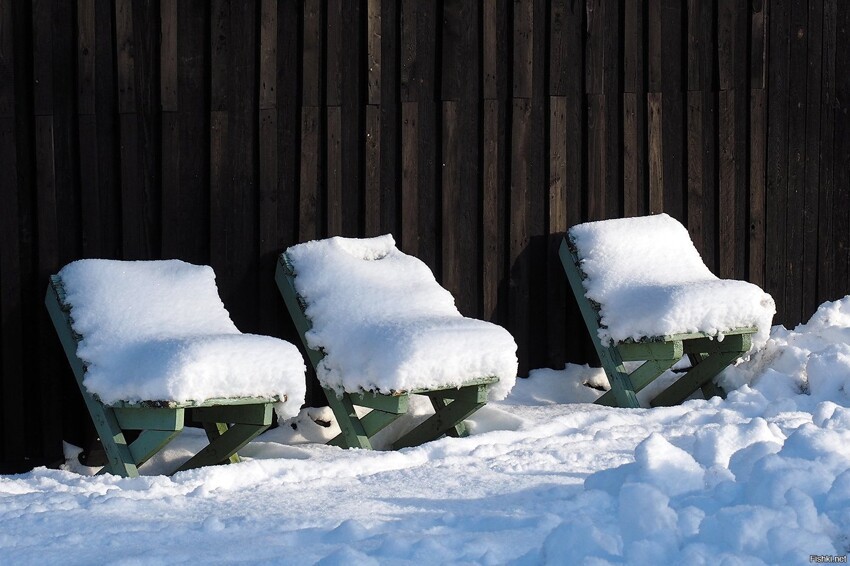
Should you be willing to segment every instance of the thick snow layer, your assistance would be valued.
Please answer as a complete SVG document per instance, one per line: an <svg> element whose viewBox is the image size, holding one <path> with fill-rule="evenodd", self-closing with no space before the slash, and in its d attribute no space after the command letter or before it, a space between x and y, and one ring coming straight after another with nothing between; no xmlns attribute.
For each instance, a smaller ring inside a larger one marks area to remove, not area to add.
<svg viewBox="0 0 850 566"><path fill-rule="evenodd" d="M744 281L719 279L705 266L686 229L676 220L665 214L651 216L609 220L576 225L569 232L578 252L582 271L588 276L584 281L587 297L599 304L601 321L599 337L603 344L641 338L695 332L717 335L734 328L757 327L759 332L753 338L754 347L760 347L767 339L775 309L773 298L757 286Z"/></svg>
<svg viewBox="0 0 850 566"><path fill-rule="evenodd" d="M458 386L474 378L496 376L501 381L491 389L493 399L503 398L513 386L517 371L516 344L508 331L494 324L461 316L450 293L439 285L428 267L421 261L398 250L391 235L367 239L350 239L338 237L295 245L286 251L296 273L295 287L307 304L306 314L314 324L306 339L312 348L324 350L325 356L317 370L322 384L340 391L378 390L385 393L443 386Z"/></svg>
<svg viewBox="0 0 850 566"><path fill-rule="evenodd" d="M88 365L84 380L85 387L107 404L123 401L165 400L198 402L213 398L286 396L289 401L278 409L288 414L296 414L305 397L305 365L296 346L275 338L240 333L231 320L218 294L213 270L209 267L192 265L178 260L129 262L106 260L80 260L67 265L59 273L70 305L73 329L83 337L76 354Z"/></svg>
<svg viewBox="0 0 850 566"><path fill-rule="evenodd" d="M810 556L846 557L850 549L850 398L845 359L835 351L849 342L850 297L822 306L809 323L791 331L776 327L768 344L748 362L726 371L741 382L726 400L690 400L682 406L628 410L586 404L602 392L581 385L606 383L602 370L572 365L561 371L541 370L520 381L505 401L489 404L473 416L470 438L447 438L397 452L346 450L310 443L331 437L338 429L315 422L332 419L326 409L307 409L243 449L244 463L134 479L80 475L94 472L71 460L65 470L40 469L18 476L0 476L0 554L8 564L161 563L366 564L810 564ZM186 430L163 459L183 460L204 441L202 431ZM155 474L163 458L142 469Z"/></svg>

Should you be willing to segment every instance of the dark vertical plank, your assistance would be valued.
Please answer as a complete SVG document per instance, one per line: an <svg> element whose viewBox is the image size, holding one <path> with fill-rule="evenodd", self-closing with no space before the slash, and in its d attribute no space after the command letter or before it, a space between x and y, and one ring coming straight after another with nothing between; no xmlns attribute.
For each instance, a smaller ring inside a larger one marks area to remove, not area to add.
<svg viewBox="0 0 850 566"><path fill-rule="evenodd" d="M181 258L181 252L183 210L181 204L181 174L180 151L181 147L180 116L179 111L162 112L161 134L162 164L161 180L162 184L162 230L161 237L163 258Z"/></svg>
<svg viewBox="0 0 850 566"><path fill-rule="evenodd" d="M381 129L381 114L379 106L367 105L366 110L365 147L365 189L364 194L365 234L368 237L380 235L381 185L381 145L380 141Z"/></svg>
<svg viewBox="0 0 850 566"><path fill-rule="evenodd" d="M248 331L254 327L259 307L257 298L258 280L258 199L257 178L258 100L259 38L257 34L260 30L257 20L260 5L258 0L239 1L231 5L232 57L232 66L229 83L231 94L230 160L233 183L230 188L234 193L234 239L233 254L229 259L233 266L236 293L231 311L235 323Z"/></svg>
<svg viewBox="0 0 850 566"><path fill-rule="evenodd" d="M56 173L56 184L57 206L64 212L58 218L60 232L63 236L59 243L60 261L64 263L77 258L80 252L81 231L78 170L78 135L74 94L78 83L76 75L77 60L76 19L77 11L70 3L58 2L55 6L52 28L53 40L53 84L55 91L53 99L54 153Z"/></svg>
<svg viewBox="0 0 850 566"><path fill-rule="evenodd" d="M33 5L32 18L32 35L33 49L32 60L32 84L33 112L35 116L51 115L53 111L53 32L52 26L55 2L43 1Z"/></svg>
<svg viewBox="0 0 850 566"><path fill-rule="evenodd" d="M657 92L648 92L647 97L648 135L648 151L649 191L649 214L656 214L664 211L664 187L665 183L663 161L664 154L663 150L662 119L663 101L662 94Z"/></svg>
<svg viewBox="0 0 850 566"><path fill-rule="evenodd" d="M343 40L344 27L343 18L343 0L331 0L326 3L325 33L326 41L326 58L324 70L325 100L327 106L340 106L342 102L342 91L349 86L342 81L342 73L344 61Z"/></svg>
<svg viewBox="0 0 850 566"><path fill-rule="evenodd" d="M151 4L146 2L136 3L122 0L116 3L115 16L118 97L120 144L120 160L122 223L122 253L128 259L148 259L160 254L159 166L153 110L159 103L158 92L153 91L152 71L155 60L159 59L153 40Z"/></svg>
<svg viewBox="0 0 850 566"><path fill-rule="evenodd" d="M585 89L588 94L602 94L604 87L605 51L603 46L606 25L605 0L586 0L586 26L585 69Z"/></svg>
<svg viewBox="0 0 850 566"><path fill-rule="evenodd" d="M380 232L399 235L399 217L398 213L399 199L397 195L401 180L400 122L401 110L398 85L400 60L399 39L399 2L381 2L381 29L381 113L381 207Z"/></svg>
<svg viewBox="0 0 850 566"><path fill-rule="evenodd" d="M624 26L622 4L616 0L605 0L603 10L606 27L603 38L603 83L605 123L605 153L608 164L605 174L605 216L611 218L623 216L623 195L622 184L623 180L622 103L622 87L621 83L622 69L620 54L621 29Z"/></svg>
<svg viewBox="0 0 850 566"><path fill-rule="evenodd" d="M531 98L532 94L533 68L534 8L534 0L515 0L513 11L513 97L518 98Z"/></svg>
<svg viewBox="0 0 850 566"><path fill-rule="evenodd" d="M643 161L641 151L641 140L638 109L639 109L638 96L632 92L623 93L623 216L637 216L641 214L642 192L639 187L643 184Z"/></svg>
<svg viewBox="0 0 850 566"><path fill-rule="evenodd" d="M35 199L37 227L36 237L37 279L39 286L60 266L58 217L54 152L54 132L52 116L36 116L34 121L35 181L36 199ZM55 344L55 335L47 317L40 317L38 327L38 335L41 345ZM60 370L55 356L44 356L38 360L40 373L43 379L50 374L57 375ZM71 380L61 381L54 384L66 394L68 399L74 399ZM23 399L13 397L9 401L16 401L21 405L11 409L13 415L24 406ZM64 413L61 418L63 425L67 425L70 415ZM54 348L53 353L57 353L58 348Z"/></svg>
<svg viewBox="0 0 850 566"><path fill-rule="evenodd" d="M750 110L751 127L750 142L749 233L749 258L747 280L764 287L765 277L765 196L766 149L767 104L766 95L764 89L753 89L751 93Z"/></svg>
<svg viewBox="0 0 850 566"><path fill-rule="evenodd" d="M790 28L791 35L789 61L789 77L796 78L789 83L788 175L785 249L787 254L785 278L785 313L789 323L794 324L802 320L804 231L806 144L806 129L807 125L806 108L807 82L799 79L807 76L807 34L807 10L806 3L799 0L791 1Z"/></svg>
<svg viewBox="0 0 850 566"><path fill-rule="evenodd" d="M644 78L645 63L644 58L645 52L643 39L645 27L643 4L637 0L627 0L624 7L623 70L622 126L623 131L623 213L626 217L646 214L646 188L645 184L646 170L646 106L644 102L646 88Z"/></svg>
<svg viewBox="0 0 850 566"><path fill-rule="evenodd" d="M319 0L304 0L303 43L303 84L302 91L303 107L317 107L321 105L322 78L322 4Z"/></svg>
<svg viewBox="0 0 850 566"><path fill-rule="evenodd" d="M381 104L382 86L382 48L381 43L382 23L381 19L382 13L382 0L367 0L367 36L366 40L367 48L367 99L369 105L377 105Z"/></svg>
<svg viewBox="0 0 850 566"><path fill-rule="evenodd" d="M585 151L585 88L582 80L585 75L583 67L585 61L582 37L584 10L579 2L570 2L565 12L568 49L568 57L562 62L565 67L561 74L567 78L564 87L566 107L565 125L566 129L566 175L565 184L567 208L567 225L571 226L580 223L584 217L585 192L584 188L586 171L584 155Z"/></svg>
<svg viewBox="0 0 850 566"><path fill-rule="evenodd" d="M566 133L567 129L567 101L565 97L550 97L549 136L549 180L548 189L549 211L548 225L550 233L565 232L568 227L567 222L567 170L568 166Z"/></svg>
<svg viewBox="0 0 850 566"><path fill-rule="evenodd" d="M587 112L588 148L587 163L588 175L587 179L588 203L588 219L593 220L601 220L606 218L607 202L606 177L609 166L607 151L607 116L605 110L606 96L602 94L588 94L587 99Z"/></svg>
<svg viewBox="0 0 850 566"><path fill-rule="evenodd" d="M231 39L230 22L231 3L227 0L213 0L211 4L210 32L211 50L211 69L210 104L212 112L226 110L229 104L228 79L228 66L230 58L229 39Z"/></svg>
<svg viewBox="0 0 850 566"><path fill-rule="evenodd" d="M227 263L233 236L232 227L227 220L228 215L233 206L232 196L228 188L230 174L227 156L228 151L229 117L227 112L222 110L213 110L210 117L210 247L210 263L218 275L217 285L226 305L232 291L231 281L227 272ZM211 61L216 66L216 56Z"/></svg>
<svg viewBox="0 0 850 566"><path fill-rule="evenodd" d="M685 197L684 192L686 167L683 150L686 145L684 126L684 96L687 78L683 72L683 56L684 46L682 24L682 3L678 0L665 0L662 4L661 88L663 95L662 111L663 161L664 180L663 187L665 212L680 220L685 220Z"/></svg>
<svg viewBox="0 0 850 566"><path fill-rule="evenodd" d="M180 220L176 232L163 226L163 239L169 231L169 250L182 259L196 263L210 263L210 208L209 179L210 169L209 158L210 114L206 102L210 98L211 72L210 65L211 49L209 3L201 0L191 2L177 1L178 31L177 49L178 127L177 136L179 140L179 180L175 195L163 188L163 218L166 218L165 203L166 196L173 208L168 214L178 216ZM217 96L227 96L219 90Z"/></svg>
<svg viewBox="0 0 850 566"><path fill-rule="evenodd" d="M320 0L306 0L304 4L303 43L303 76L301 122L301 158L299 180L299 241L305 241L320 238L323 232L321 211L322 171L322 87L321 83L322 69L322 8Z"/></svg>
<svg viewBox="0 0 850 566"><path fill-rule="evenodd" d="M500 33L504 31L499 29L499 11L500 7L498 2L493 1L483 3L482 10L482 95L485 100L498 99L499 91L500 65L499 49L500 43ZM556 38L553 34L553 58L554 58Z"/></svg>
<svg viewBox="0 0 850 566"><path fill-rule="evenodd" d="M162 253L164 257L180 257L180 237L182 213L180 205L180 134L178 60L178 8L176 0L163 0L160 6L161 41L160 52L160 94L162 106L162 136L160 141L162 149Z"/></svg>
<svg viewBox="0 0 850 566"><path fill-rule="evenodd" d="M101 257L104 252L101 224L101 212L100 201L97 121L95 116L96 106L96 23L95 4L93 0L84 0L77 4L77 106L76 110L77 116L79 158L80 196L82 218L87 219L82 224L82 251L85 256Z"/></svg>
<svg viewBox="0 0 850 566"><path fill-rule="evenodd" d="M178 72L177 68L178 54L177 44L178 32L178 23L177 0L160 0L160 15L161 33L160 56L160 90L161 106L163 111L178 111Z"/></svg>
<svg viewBox="0 0 850 566"><path fill-rule="evenodd" d="M461 267L462 255L459 250L460 232L468 226L462 222L461 213L462 200L461 193L460 171L462 167L458 126L459 116L459 102L448 100L442 103L442 148L441 152L442 174L441 182L442 192L441 209L442 231L442 284L457 298L462 289L464 272Z"/></svg>
<svg viewBox="0 0 850 566"><path fill-rule="evenodd" d="M703 94L701 90L687 92L687 152L688 158L687 169L687 198L688 202L687 227L695 246L702 256L706 258L704 219L705 197L704 190L704 171L707 165L704 160L703 144L704 140L703 121L706 115L703 105Z"/></svg>
<svg viewBox="0 0 850 566"><path fill-rule="evenodd" d="M771 3L768 34L769 42L768 87L770 98L768 109L768 137L766 182L766 215L765 220L766 244L766 263L772 267L765 274L766 290L774 296L777 308L774 324L786 322L784 297L785 288L786 250L785 246L788 172L789 74L790 15L787 0L776 0Z"/></svg>
<svg viewBox="0 0 850 566"><path fill-rule="evenodd" d="M15 95L15 69L13 33L13 12L11 2L4 0L0 5L0 117L9 118L14 117ZM4 147L5 151L12 152L13 147L11 138L4 138L10 145Z"/></svg>
<svg viewBox="0 0 850 566"><path fill-rule="evenodd" d="M510 279L509 329L517 342L520 367L518 375L526 375L529 369L528 355L529 345L529 322L528 317L530 294L528 276L528 256L527 249L530 241L529 226L529 205L528 198L531 175L531 164L529 159L531 134L531 104L528 99L514 98L512 107L511 144L511 181L509 203L509 217L510 237L509 241Z"/></svg>
<svg viewBox="0 0 850 566"><path fill-rule="evenodd" d="M97 163L97 184L99 206L101 213L97 223L101 236L99 252L92 251L93 255L112 258L120 257L122 245L120 221L121 217L119 164L118 159L120 143L119 138L117 114L115 54L115 30L112 12L112 2L105 0L96 0L95 9L95 108L96 138L89 138L86 143L96 145ZM84 224L88 230L91 216L87 216ZM88 237L90 245L93 240Z"/></svg>
<svg viewBox="0 0 850 566"><path fill-rule="evenodd" d="M96 31L95 14L95 0L80 0L77 5L77 110L79 114L90 115L95 113L95 60L96 48L95 35ZM0 76L0 81L4 80Z"/></svg>
<svg viewBox="0 0 850 566"><path fill-rule="evenodd" d="M850 225L850 164L844 156L850 155L850 140L847 135L840 135L840 133L849 131L850 125L850 74L837 70L850 68L850 6L845 2L838 2L836 8L836 48L835 61L836 75L835 98L835 155L838 159L833 174L833 230L835 264L833 277L836 287L831 294L833 299L847 293L848 282L850 282L850 233L844 227Z"/></svg>
<svg viewBox="0 0 850 566"><path fill-rule="evenodd" d="M341 146L342 126L341 108L337 106L329 106L326 111L326 170L325 174L326 180L326 206L327 236L341 235L343 231L342 178L342 150Z"/></svg>
<svg viewBox="0 0 850 566"><path fill-rule="evenodd" d="M276 233L282 249L298 242L299 223L298 178L300 167L300 130L301 120L299 99L301 91L298 70L302 57L298 31L301 19L299 7L295 2L278 2L276 3L277 11L277 80L276 84L278 144L277 158L278 180L278 200L276 222ZM295 337L294 328L289 328Z"/></svg>
<svg viewBox="0 0 850 566"><path fill-rule="evenodd" d="M801 322L807 320L815 311L818 305L817 299L818 251L818 236L819 202L821 187L821 160L820 147L821 143L822 63L822 51L824 6L823 2L810 2L808 8L806 103L805 156L804 206L802 223L803 235L803 247L802 300Z"/></svg>
<svg viewBox="0 0 850 566"><path fill-rule="evenodd" d="M419 104L415 102L402 102L402 173L401 196L401 247L406 253L417 256L419 248L419 158Z"/></svg>
<svg viewBox="0 0 850 566"><path fill-rule="evenodd" d="M0 165L5 180L0 186L0 197L4 205L0 208L0 238L4 244L0 248L0 361L2 401L2 420L0 426L2 433L2 457L8 461L22 461L32 447L26 446L27 440L21 429L25 420L24 372L22 355L23 311L20 272L20 253L18 209L15 123L14 116L0 115ZM0 44L0 66L6 79L13 81L11 47L10 43ZM6 5L0 4L0 42L11 36L8 29L3 29L12 22ZM10 84L1 88L8 94L14 94ZM10 108L3 106L0 110L7 113Z"/></svg>
<svg viewBox="0 0 850 566"><path fill-rule="evenodd" d="M725 90L719 92L719 188L718 197L720 210L719 217L719 271L718 275L722 278L735 278L736 215L735 211L736 199L735 168L735 100L734 91Z"/></svg>
<svg viewBox="0 0 850 566"><path fill-rule="evenodd" d="M305 241L321 238L320 198L321 172L321 148L320 144L321 136L321 109L313 106L303 106L302 111L301 134L301 155L299 207L299 240Z"/></svg>
<svg viewBox="0 0 850 566"><path fill-rule="evenodd" d="M548 157L547 151L548 125L548 97L546 87L547 61L547 31L549 27L546 23L547 1L535 0L533 8L532 43L533 62L532 73L531 126L530 181L528 189L530 244L528 248L528 278L530 302L529 319L545 322L549 314L547 302L547 207ZM528 363L530 367L544 367L547 362L547 346L546 325L542 324L530 338Z"/></svg>
<svg viewBox="0 0 850 566"><path fill-rule="evenodd" d="M847 287L847 279L841 282L835 279L836 255L834 232L837 230L834 221L834 195L835 191L834 174L836 167L836 140L835 131L836 114L835 109L837 70L836 64L837 54L837 38L836 29L838 10L836 0L828 0L824 2L823 25L823 57L821 102L820 175L818 234L817 284L816 303L820 304L837 296Z"/></svg>
<svg viewBox="0 0 850 566"><path fill-rule="evenodd" d="M513 88L509 81L508 66L512 53L508 24L508 2L500 1L482 3L482 24L483 57L482 66L483 81L482 152L482 245L481 250L482 316L492 321L504 321L507 310L505 285L508 225L506 221L506 201L508 190L506 175L508 149L506 145L507 106L504 102Z"/></svg>
<svg viewBox="0 0 850 566"><path fill-rule="evenodd" d="M13 36L14 21L11 3L0 0L0 169L4 179L0 186L0 202L4 203L0 209L0 247L0 390L2 394L2 415L0 425L0 458L9 461L22 461L33 448L28 446L26 436L21 429L24 425L25 409L23 358L23 319L20 230L19 223L16 123L15 116L15 66Z"/></svg>
<svg viewBox="0 0 850 566"><path fill-rule="evenodd" d="M119 108L120 113L130 113L136 111L135 75L135 41L133 31L133 3L129 0L115 0L115 7L116 61Z"/></svg>
<svg viewBox="0 0 850 566"><path fill-rule="evenodd" d="M567 291L563 270L556 259L558 247L568 228L567 212L569 205L567 198L567 171L568 167L567 144L567 100L565 96L553 97L549 101L549 170L548 197L548 239L547 262L548 267L547 296L547 303L549 310L547 334L548 343L547 352L547 362L550 367L560 368L565 363L566 321L563 316L556 316L565 311Z"/></svg>
<svg viewBox="0 0 850 566"><path fill-rule="evenodd" d="M217 284L224 303L228 305L235 291L232 273L233 265L229 263L235 235L231 219L234 202L231 188L233 175L230 158L230 130L232 126L229 113L230 103L229 75L232 56L231 3L227 0L213 0L211 6L210 29L210 129L209 174L210 190L210 264L217 274Z"/></svg>
<svg viewBox="0 0 850 566"><path fill-rule="evenodd" d="M478 109L481 97L477 82L468 79L479 75L479 43L478 26L469 24L481 20L475 3L452 0L443 4L442 57L442 81L441 90L443 101L442 130L443 135L442 170L442 277L447 287L454 295L459 310L467 316L480 316L480 269L469 269L469 265L480 266L479 226L481 201L480 185L481 181L479 148L480 144Z"/></svg>
<svg viewBox="0 0 850 566"><path fill-rule="evenodd" d="M258 192L258 239L259 278L258 295L260 304L258 326L260 333L277 334L276 322L277 314L271 305L279 305L275 287L272 283L277 256L283 249L282 231L278 225L280 199L278 151L279 138L277 108L278 38L278 19L277 2L273 0L261 0L260 9L259 99L259 125L258 156L259 163Z"/></svg>
<svg viewBox="0 0 850 566"><path fill-rule="evenodd" d="M751 40L750 57L750 88L755 89L764 89L767 85L767 62L768 52L767 33L768 11L770 3L763 0L759 0L752 3L752 7L750 19L750 36ZM832 21L827 25L835 25Z"/></svg>
<svg viewBox="0 0 850 566"><path fill-rule="evenodd" d="M483 134L483 142L482 230L483 238L482 261L482 300L483 316L492 321L497 320L499 303L499 287L504 278L504 246L503 241L505 185L504 180L505 141L503 124L504 116L500 102L488 99L484 101Z"/></svg>
<svg viewBox="0 0 850 566"><path fill-rule="evenodd" d="M362 104L363 93L366 87L361 78L363 46L360 23L365 14L358 3L344 3L345 9L342 15L342 84L346 86L341 91L342 121L341 163L343 188L343 235L356 236L362 234L363 210L362 202L364 114Z"/></svg>
<svg viewBox="0 0 850 566"><path fill-rule="evenodd" d="M662 0L647 0L647 68L648 92L653 93L661 92L662 88L662 76L663 72L662 65L663 40L662 23Z"/></svg>
<svg viewBox="0 0 850 566"><path fill-rule="evenodd" d="M765 283L765 238L767 143L767 98L765 90L766 83L767 37L766 23L767 19L767 3L758 3L753 6L751 17L750 112L750 130L749 215L748 280L763 287Z"/></svg>
<svg viewBox="0 0 850 566"><path fill-rule="evenodd" d="M741 113L746 110L741 107L743 95L738 60L746 48L738 29L739 12L734 2L727 0L720 0L718 7L718 56L720 92L719 99L719 184L718 203L719 273L721 277L734 278L743 277L743 261L741 253L745 248L745 241L741 233L744 221L742 203L746 203L746 189L741 182L741 164L745 157L740 148L743 134Z"/></svg>

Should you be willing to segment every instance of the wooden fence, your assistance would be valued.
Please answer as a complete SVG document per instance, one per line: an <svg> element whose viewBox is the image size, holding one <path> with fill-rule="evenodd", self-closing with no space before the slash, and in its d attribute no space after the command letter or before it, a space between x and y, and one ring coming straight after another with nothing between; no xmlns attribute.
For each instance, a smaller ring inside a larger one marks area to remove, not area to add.
<svg viewBox="0 0 850 566"><path fill-rule="evenodd" d="M247 0L37 0L0 0L0 383L2 399L0 459L9 470L60 460L62 439L77 439L87 418L41 302L48 275L77 257L178 258L215 267L224 302L241 330L294 338L272 280L275 255L292 243L335 234L358 236L392 232L403 249L422 258L453 293L463 314L496 320L514 332L523 369L588 360L587 342L553 250L565 228L584 220L666 211L684 222L707 262L720 276L750 279L773 294L780 309L776 321L791 325L807 318L820 302L847 294L848 285L850 38L850 4L837 0Z"/></svg>

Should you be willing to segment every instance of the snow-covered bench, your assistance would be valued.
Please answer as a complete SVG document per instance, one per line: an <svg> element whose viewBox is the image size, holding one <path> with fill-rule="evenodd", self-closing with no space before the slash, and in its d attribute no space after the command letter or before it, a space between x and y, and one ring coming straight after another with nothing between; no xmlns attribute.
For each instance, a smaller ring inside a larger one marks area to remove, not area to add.
<svg viewBox="0 0 850 566"><path fill-rule="evenodd" d="M182 470L211 464L238 461L237 451L271 424L274 406L283 417L296 415L305 397L305 364L296 346L276 338L240 333L219 298L213 269L176 260L148 261L79 260L68 265L50 279L45 302L109 460L102 471L130 477L138 476L138 467L168 444L183 428L185 411L190 410L191 419L204 425L210 444L177 469Z"/></svg>
<svg viewBox="0 0 850 566"><path fill-rule="evenodd" d="M367 239L332 238L295 245L280 256L275 278L342 432L332 443L340 446L371 448L371 437L406 412L409 394L428 395L436 413L392 444L394 448L420 444L447 434L458 436L466 434L463 420L486 403L488 396L502 399L513 386L517 369L516 345L510 333L495 324L461 316L450 293L439 285L425 263L398 250L391 235ZM360 419L353 406L373 409Z"/></svg>
<svg viewBox="0 0 850 566"><path fill-rule="evenodd" d="M560 248L560 257L596 349L611 384L611 390L599 399L598 403L628 407L639 407L635 394L684 357L690 358L692 368L651 401L652 406L678 404L701 387L706 397L719 392L712 381L723 369L750 350L766 341L775 309L774 299L756 285L743 281L718 279L704 264L685 227L665 213L653 216L608 220L577 225L570 229ZM643 365L630 373L626 371L623 361L644 361Z"/></svg>

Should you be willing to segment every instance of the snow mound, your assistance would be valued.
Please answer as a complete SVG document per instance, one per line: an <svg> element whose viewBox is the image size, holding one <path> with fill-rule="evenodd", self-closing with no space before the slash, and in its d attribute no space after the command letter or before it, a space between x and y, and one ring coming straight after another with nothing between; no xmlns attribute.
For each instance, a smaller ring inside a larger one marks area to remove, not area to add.
<svg viewBox="0 0 850 566"><path fill-rule="evenodd" d="M296 273L295 287L307 304L306 313L314 325L306 337L310 347L326 352L317 372L323 385L342 391L376 390L385 393L443 386L459 386L471 379L492 376L500 379L490 392L494 399L504 398L514 385L517 369L516 345L511 335L503 328L489 322L463 317L456 308L452 295L438 284L430 270L423 262L398 250L391 234L369 239L333 238L299 244L288 249L286 253Z"/></svg>
<svg viewBox="0 0 850 566"><path fill-rule="evenodd" d="M85 388L106 403L168 400L201 402L213 398L286 396L288 402L277 408L287 415L296 415L303 401L305 389L305 365L296 346L276 338L241 333L232 322L218 294L213 270L209 267L192 265L178 260L131 262L89 259L74 262L64 267L59 273L71 309L72 327L82 336L77 353L87 366L84 382Z"/></svg>
<svg viewBox="0 0 850 566"><path fill-rule="evenodd" d="M757 286L744 281L719 279L705 266L686 229L677 221L665 213L651 216L608 220L581 224L570 229L569 234L578 252L581 268L588 278L583 281L587 297L599 304L601 321L599 338L603 345L613 342L682 333L703 332L713 336L735 328L756 327L758 331L753 340L754 348L760 347L768 338L775 307L772 297Z"/></svg>

